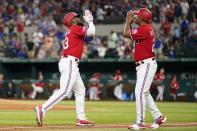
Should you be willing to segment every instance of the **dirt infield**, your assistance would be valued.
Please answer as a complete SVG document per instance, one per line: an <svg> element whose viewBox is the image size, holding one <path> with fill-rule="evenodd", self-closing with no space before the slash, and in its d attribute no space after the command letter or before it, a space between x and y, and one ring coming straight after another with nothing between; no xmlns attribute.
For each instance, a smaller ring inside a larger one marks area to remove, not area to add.
<svg viewBox="0 0 197 131"><path fill-rule="evenodd" d="M0 106L0 110L33 110L35 107L36 106L34 102L33 104L30 100L29 102L27 101L20 101L19 103L19 100L14 100L0 99L0 104L1 102ZM57 105L56 106L54 109L55 110L75 110L75 107L73 106Z"/></svg>
<svg viewBox="0 0 197 131"><path fill-rule="evenodd" d="M0 130L5 131L9 131L7 130L11 131L14 130L18 131L21 130L19 131L28 130L50 130L48 129L52 130L54 129L56 130L61 129L61 130L65 129L69 130L67 129L87 129L92 128L90 129L97 128L102 128L100 129L105 128L126 128L129 126L126 124L117 125L113 124L97 124L99 125L84 127L77 127L72 125L62 126L50 126L36 127L31 126L27 127L23 126L19 127L6 127L0 126ZM196 123L192 122L189 122L185 123L179 123L165 124L161 126L163 127L182 127L197 126L197 121ZM147 126L148 128L148 125Z"/></svg>

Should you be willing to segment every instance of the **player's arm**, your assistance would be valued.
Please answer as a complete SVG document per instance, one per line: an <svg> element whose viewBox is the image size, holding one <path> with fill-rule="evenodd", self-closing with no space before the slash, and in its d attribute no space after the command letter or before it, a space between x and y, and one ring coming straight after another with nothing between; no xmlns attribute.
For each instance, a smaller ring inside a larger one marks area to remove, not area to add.
<svg viewBox="0 0 197 131"><path fill-rule="evenodd" d="M131 10L128 12L127 13L126 22L124 28L124 33L123 31L124 37L130 38L131 40L130 32L131 28L131 24L134 22L133 11Z"/></svg>
<svg viewBox="0 0 197 131"><path fill-rule="evenodd" d="M91 23L88 23L88 26L86 34L87 37L94 37L95 35L95 26L93 22L89 22Z"/></svg>
<svg viewBox="0 0 197 131"><path fill-rule="evenodd" d="M95 26L93 22L93 18L92 14L89 10L85 10L84 15L83 17L85 22L87 22L88 26L86 32L86 37L94 37L95 35L95 29L96 31Z"/></svg>

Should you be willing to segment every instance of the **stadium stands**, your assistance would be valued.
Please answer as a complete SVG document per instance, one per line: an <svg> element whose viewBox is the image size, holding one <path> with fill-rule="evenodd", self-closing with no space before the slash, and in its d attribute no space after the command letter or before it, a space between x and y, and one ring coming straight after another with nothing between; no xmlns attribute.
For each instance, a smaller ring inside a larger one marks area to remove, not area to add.
<svg viewBox="0 0 197 131"><path fill-rule="evenodd" d="M89 8L93 13L95 22L99 25L107 24L123 24L126 13L130 9L134 10L143 7L147 7L153 12L153 21L156 25L157 39L155 44L156 52L159 58L163 59L167 58L188 57L196 57L197 52L196 51L197 31L196 20L197 13L195 12L196 8L196 1L189 0L187 1L183 0L177 1L178 0L138 1L132 1L117 0L113 1L105 0L107 1L79 0L58 0L54 1L38 0L33 1L29 0L25 1L21 0L14 1L10 0L5 1L1 1L0 10L1 15L0 20L0 57L7 57L25 59L29 59L58 58L61 51L61 44L64 39L65 30L62 26L62 19L65 13L70 11L74 11L78 13L82 13L84 9ZM131 42L123 38L122 30L114 31L111 29L113 33L104 36L99 32L97 32L97 36L93 41L85 46L84 53L84 59L93 58L110 58L131 59L133 48L130 44ZM31 32L26 32L26 28L30 28ZM115 44L114 49L110 48Z"/></svg>

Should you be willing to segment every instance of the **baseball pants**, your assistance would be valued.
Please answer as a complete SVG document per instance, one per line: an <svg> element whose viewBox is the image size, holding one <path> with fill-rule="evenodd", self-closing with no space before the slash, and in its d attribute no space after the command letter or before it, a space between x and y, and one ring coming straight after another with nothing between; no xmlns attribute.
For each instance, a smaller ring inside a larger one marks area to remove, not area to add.
<svg viewBox="0 0 197 131"><path fill-rule="evenodd" d="M157 86L158 94L156 98L156 101L163 101L163 97L164 89L164 85L160 85L162 86Z"/></svg>
<svg viewBox="0 0 197 131"><path fill-rule="evenodd" d="M59 70L61 74L60 79L60 89L49 98L42 106L45 112L50 109L59 102L65 98L68 97L72 90L74 91L76 104L76 108L77 118L81 120L85 119L84 107L85 93L85 87L80 75L78 66L78 62L76 62L76 58L71 56L66 57L68 58L61 58L60 62L59 63Z"/></svg>
<svg viewBox="0 0 197 131"><path fill-rule="evenodd" d="M147 59L143 60L144 63L136 67L137 73L137 80L135 88L136 103L136 107L137 117L136 123L145 123L145 107L147 106L150 110L154 119L154 120L158 118L162 115L158 108L157 107L149 91L151 83L152 83L153 79L157 69L157 64L155 60L152 60L152 58Z"/></svg>

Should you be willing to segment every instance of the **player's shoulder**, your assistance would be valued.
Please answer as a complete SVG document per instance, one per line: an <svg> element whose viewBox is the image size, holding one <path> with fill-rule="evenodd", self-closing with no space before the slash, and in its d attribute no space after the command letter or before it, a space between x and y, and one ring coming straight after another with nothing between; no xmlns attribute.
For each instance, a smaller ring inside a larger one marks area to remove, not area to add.
<svg viewBox="0 0 197 131"><path fill-rule="evenodd" d="M148 32L146 33L150 34L150 36L154 36L155 32L153 27L152 24L149 24L145 26L144 31L144 32Z"/></svg>
<svg viewBox="0 0 197 131"><path fill-rule="evenodd" d="M141 26L140 29L146 31L152 30L153 28L154 27L150 24L146 24L148 25Z"/></svg>

